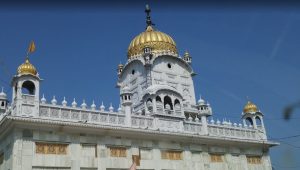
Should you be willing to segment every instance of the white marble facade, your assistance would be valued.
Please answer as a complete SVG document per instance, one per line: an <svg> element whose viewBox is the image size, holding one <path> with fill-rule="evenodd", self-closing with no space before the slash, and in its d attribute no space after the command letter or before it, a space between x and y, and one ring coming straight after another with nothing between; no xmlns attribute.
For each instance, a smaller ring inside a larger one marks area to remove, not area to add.
<svg viewBox="0 0 300 170"><path fill-rule="evenodd" d="M54 97L48 101L44 96L40 96L40 79L34 67L26 60L25 67L20 66L17 73L12 80L12 93L11 102L9 106L7 96L2 89L0 95L0 170L125 170L129 168L133 160L132 155L139 155L141 161L137 169L151 170L272 170L269 152L269 148L279 144L268 140L264 126L263 115L253 103L249 102L245 107L241 117L243 122L232 122L210 118L213 114L211 105L201 98L196 102L193 80L194 73L191 64L191 57L186 52L183 58L176 52L153 45L156 41L152 41L152 49L145 45L144 53L128 56L128 61L123 65L119 65L117 85L120 89L120 100L119 109L114 109L111 104L107 109L103 104L96 106L94 102L89 106L84 101L78 105L76 101L59 101ZM162 34L152 30L151 23L147 22L148 26L146 32L150 30L158 35ZM28 66L33 70L28 70ZM165 44L167 48L169 44Z"/></svg>
<svg viewBox="0 0 300 170"><path fill-rule="evenodd" d="M223 142L214 141L210 139L194 139L195 137L182 136L176 141L173 136L162 133L153 134L149 136L142 131L128 132L121 130L116 133L114 131L106 129L95 129L88 132L89 127L83 126L65 126L38 121L34 126L32 122L24 120L19 122L15 127L10 129L9 135L5 141L1 140L1 149L5 154L5 159L1 166L2 170L15 169L17 170L30 169L38 170L43 169L56 169L60 170L69 169L75 170L86 169L96 170L117 169L126 169L131 166L132 160L131 155L135 154L139 150L141 157L141 165L138 169L151 169L155 170L166 169L183 170L187 169L191 170L200 169L198 170L218 169L231 170L250 169L271 169L270 160L267 149L263 150L260 145L249 141L237 145L236 142L230 141ZM44 154L36 153L36 142L67 144L67 150L66 154ZM172 150L180 151L182 155L182 160L170 160L161 158L161 151ZM126 148L126 157L115 157L110 154L110 147L119 147ZM260 164L251 164L247 163L247 156L258 156L262 159ZM222 156L222 162L212 162L210 154L217 154ZM215 142L217 144L206 144Z"/></svg>

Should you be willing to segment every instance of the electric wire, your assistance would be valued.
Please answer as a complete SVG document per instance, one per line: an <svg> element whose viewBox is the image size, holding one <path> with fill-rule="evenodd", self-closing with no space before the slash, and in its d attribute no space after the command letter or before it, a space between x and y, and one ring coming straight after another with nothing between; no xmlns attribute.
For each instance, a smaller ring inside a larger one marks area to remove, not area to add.
<svg viewBox="0 0 300 170"><path fill-rule="evenodd" d="M284 166L277 164L272 163L272 166L275 167L287 169L296 169L297 167L297 170L300 166L296 165L298 166Z"/></svg>
<svg viewBox="0 0 300 170"><path fill-rule="evenodd" d="M300 137L300 135L291 135L293 136L288 136L275 138L271 138L269 139L276 140L280 140L287 139Z"/></svg>

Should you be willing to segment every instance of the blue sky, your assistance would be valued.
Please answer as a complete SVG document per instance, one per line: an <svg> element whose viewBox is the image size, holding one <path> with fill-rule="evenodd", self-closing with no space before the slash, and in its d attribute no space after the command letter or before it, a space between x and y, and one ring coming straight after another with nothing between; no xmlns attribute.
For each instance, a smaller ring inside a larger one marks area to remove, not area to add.
<svg viewBox="0 0 300 170"><path fill-rule="evenodd" d="M173 7L154 3L152 7L152 19L157 29L172 36L181 55L187 50L193 58L192 66L198 75L193 79L197 98L200 94L211 103L214 113L214 118L229 119L233 122L239 122L243 107L247 100L246 95L260 108L265 115L264 119L268 134L272 139L300 134L299 119L300 121L299 109L295 110L290 121L283 120L282 112L285 106L300 100L300 57L300 12L296 10L291 10L275 8L199 8ZM30 56L31 62L36 66L43 81L41 85L41 94L44 94L49 102L54 94L60 103L64 95L70 104L75 96L79 105L84 98L90 106L92 99L96 102L98 108L102 100L107 108L111 102L116 109L119 103L118 90L115 86L117 79L116 67L120 62L125 63L127 59L126 54L128 45L133 38L145 29L144 3L136 8L102 8L89 10L71 9L27 9L19 10L11 8L0 12L0 85L4 87L10 97L9 83L18 66L24 61L28 45L31 40L35 41L37 51ZM271 159L275 169L300 169L300 137L296 138L284 139L282 144L271 149Z"/></svg>

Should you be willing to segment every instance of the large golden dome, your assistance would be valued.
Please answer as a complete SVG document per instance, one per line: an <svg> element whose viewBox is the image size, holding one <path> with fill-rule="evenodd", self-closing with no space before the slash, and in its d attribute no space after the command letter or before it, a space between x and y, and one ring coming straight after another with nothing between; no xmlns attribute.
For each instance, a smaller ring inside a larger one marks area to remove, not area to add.
<svg viewBox="0 0 300 170"><path fill-rule="evenodd" d="M256 105L250 101L248 101L246 105L245 104L243 112L245 113L258 112L258 109Z"/></svg>
<svg viewBox="0 0 300 170"><path fill-rule="evenodd" d="M135 57L136 55L144 53L144 49L145 47L149 47L153 53L163 51L168 51L173 52L177 54L176 44L174 40L168 35L162 32L156 30L151 26L153 25L148 25L145 31L136 36L131 42L128 48L128 58L130 59Z"/></svg>
<svg viewBox="0 0 300 170"><path fill-rule="evenodd" d="M37 71L35 67L30 63L28 58L26 58L25 63L21 64L18 68L17 73L21 75L24 74L28 74L37 75Z"/></svg>

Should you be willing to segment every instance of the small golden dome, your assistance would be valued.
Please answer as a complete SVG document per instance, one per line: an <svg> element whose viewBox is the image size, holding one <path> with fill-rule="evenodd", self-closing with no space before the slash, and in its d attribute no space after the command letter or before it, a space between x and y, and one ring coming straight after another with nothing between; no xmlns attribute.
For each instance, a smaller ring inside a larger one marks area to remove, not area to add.
<svg viewBox="0 0 300 170"><path fill-rule="evenodd" d="M161 51L169 51L173 52L177 54L177 50L175 41L168 35L162 32L154 30L152 26L148 25L145 31L136 36L131 42L128 48L128 57L129 59L133 58L133 56L144 53L144 49L145 47L149 47L153 53Z"/></svg>
<svg viewBox="0 0 300 170"><path fill-rule="evenodd" d="M245 106L244 107L243 113L244 111L244 113L257 112L258 110L257 106L253 103L250 101L249 100Z"/></svg>
<svg viewBox="0 0 300 170"><path fill-rule="evenodd" d="M18 68L17 73L21 75L24 74L29 74L36 75L37 73L37 71L35 67L30 63L28 58L26 58L25 63L21 64Z"/></svg>
<svg viewBox="0 0 300 170"><path fill-rule="evenodd" d="M190 56L189 52L186 51L184 54L184 57L182 58L190 58Z"/></svg>

